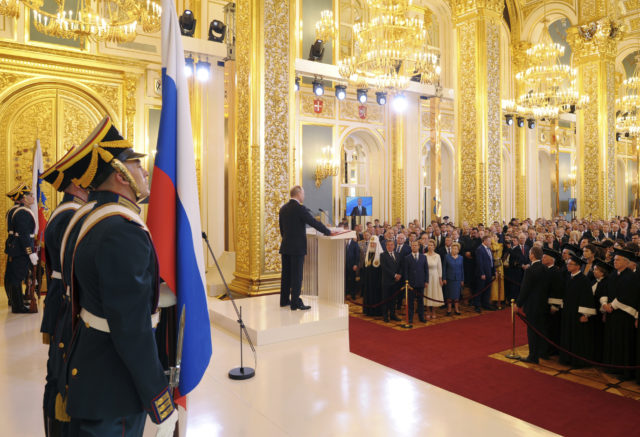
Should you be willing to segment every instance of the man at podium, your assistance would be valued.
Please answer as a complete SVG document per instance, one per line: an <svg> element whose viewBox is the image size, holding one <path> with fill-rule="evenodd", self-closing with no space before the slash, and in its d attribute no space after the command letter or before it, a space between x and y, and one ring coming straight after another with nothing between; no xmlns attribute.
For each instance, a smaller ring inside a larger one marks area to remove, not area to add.
<svg viewBox="0 0 640 437"><path fill-rule="evenodd" d="M304 260L307 248L306 225L310 225L327 236L331 235L331 231L325 226L314 218L303 204L304 200L304 190L301 186L297 185L290 190L290 201L281 207L279 214L279 225L282 238L280 252L282 259L282 267L280 301L280 307L290 306L291 310L307 310L311 307L304 304L300 298L302 282Z"/></svg>

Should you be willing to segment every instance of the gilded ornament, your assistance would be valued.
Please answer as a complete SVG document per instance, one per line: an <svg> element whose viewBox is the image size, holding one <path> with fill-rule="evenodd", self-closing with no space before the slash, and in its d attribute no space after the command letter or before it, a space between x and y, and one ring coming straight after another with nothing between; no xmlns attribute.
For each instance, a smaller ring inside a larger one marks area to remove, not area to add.
<svg viewBox="0 0 640 437"><path fill-rule="evenodd" d="M318 97L310 91L306 91L300 94L300 114L305 116L321 118L335 118L335 107L336 99L335 97L326 95L321 97ZM316 99L323 102L321 112L316 112L314 109Z"/></svg>
<svg viewBox="0 0 640 437"><path fill-rule="evenodd" d="M485 188L487 204L483 219L488 223L502 219L501 195L502 191L501 187L502 167L501 130L503 123L501 123L500 72L500 37L498 25L494 20L487 20L487 76L488 94L487 98L488 118L488 139L486 160L487 164L487 184Z"/></svg>
<svg viewBox="0 0 640 437"><path fill-rule="evenodd" d="M124 96L126 127L126 138L132 143L134 143L134 132L136 108L136 96L138 83L140 76L136 74L127 74L124 75Z"/></svg>

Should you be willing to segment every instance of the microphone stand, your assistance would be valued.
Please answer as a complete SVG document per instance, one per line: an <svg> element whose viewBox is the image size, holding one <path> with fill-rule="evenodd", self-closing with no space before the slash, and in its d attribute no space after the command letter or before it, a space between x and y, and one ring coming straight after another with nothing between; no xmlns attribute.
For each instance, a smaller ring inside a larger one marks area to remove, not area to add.
<svg viewBox="0 0 640 437"><path fill-rule="evenodd" d="M214 261L225 288L227 296L232 303L237 316L237 320L240 330L240 358L241 362L239 367L231 369L228 374L229 378L235 380L242 380L249 379L255 376L255 372L254 368L246 367L243 364L243 346L242 342L243 338L243 332L254 355L254 366L257 367L257 356L256 351L242 318L242 308L239 310L227 284L217 260L211 247L206 233L202 231L202 237L206 243L209 251Z"/></svg>

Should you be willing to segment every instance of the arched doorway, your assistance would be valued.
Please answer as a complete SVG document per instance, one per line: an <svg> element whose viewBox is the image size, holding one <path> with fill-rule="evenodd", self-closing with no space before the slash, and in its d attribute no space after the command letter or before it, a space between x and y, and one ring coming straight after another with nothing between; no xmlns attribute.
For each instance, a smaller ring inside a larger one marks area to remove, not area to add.
<svg viewBox="0 0 640 437"><path fill-rule="evenodd" d="M373 200L373 207L367 220L377 218L383 221L386 216L387 202L385 195L386 167L382 158L382 144L379 138L371 132L366 130L356 130L349 133L342 139L340 148L341 164L337 183L334 209L343 217L347 215L346 206L347 197L364 196L371 196Z"/></svg>
<svg viewBox="0 0 640 437"><path fill-rule="evenodd" d="M0 190L4 193L17 183L22 182L31 185L33 153L36 140L40 140L45 168L57 161L67 150L83 141L105 114L112 115L107 107L83 88L70 83L50 81L25 83L0 95L0 154L2 158L0 166ZM41 186L47 199L47 206L53 208L60 198L53 188L46 183ZM3 212L10 207L10 200L3 195ZM6 235L6 223L3 219L0 223L0 235ZM4 269L4 253L0 269Z"/></svg>

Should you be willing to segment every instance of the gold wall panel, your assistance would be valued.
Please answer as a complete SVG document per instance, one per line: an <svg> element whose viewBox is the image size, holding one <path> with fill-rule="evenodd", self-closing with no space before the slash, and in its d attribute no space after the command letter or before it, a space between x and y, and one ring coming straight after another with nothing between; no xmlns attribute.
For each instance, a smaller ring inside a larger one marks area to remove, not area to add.
<svg viewBox="0 0 640 437"><path fill-rule="evenodd" d="M391 167L391 222L395 224L396 219L400 218L401 222L405 223L405 200L406 196L405 179L404 151L405 141L405 115L390 111Z"/></svg>
<svg viewBox="0 0 640 437"><path fill-rule="evenodd" d="M341 120L346 121L354 121L364 123L383 124L384 120L384 116L383 107L377 104L370 103L365 105L367 112L366 118L362 119L359 114L359 109L360 103L354 99L345 99L345 100L338 102L339 111Z"/></svg>
<svg viewBox="0 0 640 437"><path fill-rule="evenodd" d="M336 101L336 98L331 96L316 97L312 92L304 92L300 94L300 115L305 116L312 117L333 119L336 115L335 105ZM315 101L317 99L322 101L322 110L319 114L314 111Z"/></svg>
<svg viewBox="0 0 640 437"><path fill-rule="evenodd" d="M502 211L501 189L502 165L501 132L502 125L500 89L501 85L500 76L500 32L497 21L488 20L486 25L487 51L487 111L488 141L485 159L487 163L487 184L485 190L485 196L487 200L487 207L483 219L487 224L501 219Z"/></svg>

